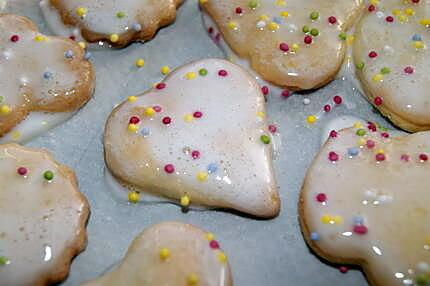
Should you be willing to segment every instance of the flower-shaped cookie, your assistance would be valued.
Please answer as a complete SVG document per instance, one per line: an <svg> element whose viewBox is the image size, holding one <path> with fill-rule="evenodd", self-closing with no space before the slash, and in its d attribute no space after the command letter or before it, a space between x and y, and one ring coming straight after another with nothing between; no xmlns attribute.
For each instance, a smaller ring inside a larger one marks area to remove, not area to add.
<svg viewBox="0 0 430 286"><path fill-rule="evenodd" d="M112 271L91 282L84 284L84 286L114 286L118 285L137 286L143 285L148 286L168 285L175 286L196 286L200 285L211 286L233 286L231 273L226 254L221 249L213 234L204 232L200 229L190 225L177 222L166 222L151 227L141 233L131 244L126 255L119 265Z"/></svg>
<svg viewBox="0 0 430 286"><path fill-rule="evenodd" d="M229 47L241 58L248 60L253 69L266 80L279 86L295 89L311 89L319 87L329 82L335 77L341 66L345 55L345 33L358 17L362 6L362 0L333 0L329 1L311 0L306 1L298 0L285 1L281 0L219 0L200 0L201 5L206 13L215 21Z"/></svg>
<svg viewBox="0 0 430 286"><path fill-rule="evenodd" d="M367 127L351 128L332 133L330 138L316 158L306 176L302 191L299 209L302 229L307 242L317 254L332 262L354 264L362 266L371 284L380 286L411 285L430 285L430 214L429 210L430 200L430 132L423 132L403 137L392 138L389 132L380 130L371 122Z"/></svg>
<svg viewBox="0 0 430 286"><path fill-rule="evenodd" d="M91 63L87 61L84 50L78 45L67 39L46 36L39 33L33 23L26 18L9 14L0 14L0 137L9 132L24 120L32 112L62 113L75 111L85 104L91 97L94 87L94 74ZM33 129L43 129L42 125L34 124Z"/></svg>
<svg viewBox="0 0 430 286"><path fill-rule="evenodd" d="M108 168L120 182L151 194L159 195L175 200L185 206L191 203L220 208L230 208L261 217L272 217L278 215L280 203L272 165L272 153L271 138L266 119L264 98L258 86L252 77L239 67L226 61L217 59L208 59L188 64L175 71L163 82L156 85L153 89L138 97L133 96L113 110L107 122L104 137L105 157ZM133 200L138 198L132 195Z"/></svg>

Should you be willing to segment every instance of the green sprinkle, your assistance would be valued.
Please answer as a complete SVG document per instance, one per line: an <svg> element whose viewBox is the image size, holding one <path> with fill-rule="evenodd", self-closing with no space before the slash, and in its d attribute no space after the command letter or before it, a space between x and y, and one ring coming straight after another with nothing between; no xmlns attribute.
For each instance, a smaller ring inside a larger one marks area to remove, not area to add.
<svg viewBox="0 0 430 286"><path fill-rule="evenodd" d="M256 0L251 0L248 5L251 9L253 9L257 8L258 4L258 1Z"/></svg>
<svg viewBox="0 0 430 286"><path fill-rule="evenodd" d="M344 41L348 38L347 37L346 33L343 32L339 34L339 39L343 41Z"/></svg>
<svg viewBox="0 0 430 286"><path fill-rule="evenodd" d="M309 33L310 29L309 27L305 25L305 27L304 25L302 29L303 33L307 34L305 33Z"/></svg>
<svg viewBox="0 0 430 286"><path fill-rule="evenodd" d="M310 32L312 36L316 36L315 37L319 35L319 30L315 28L312 28Z"/></svg>
<svg viewBox="0 0 430 286"><path fill-rule="evenodd" d="M360 136L364 136L366 133L367 132L363 129L359 129L356 131L356 135Z"/></svg>
<svg viewBox="0 0 430 286"><path fill-rule="evenodd" d="M430 282L430 277L424 274L423 274L416 276L416 284L419 286L424 286L429 285L426 283Z"/></svg>
<svg viewBox="0 0 430 286"><path fill-rule="evenodd" d="M2 266L10 264L10 260L6 257L4 256L0 256L0 266Z"/></svg>
<svg viewBox="0 0 430 286"><path fill-rule="evenodd" d="M124 18L126 16L125 12L119 11L121 12L117 12L116 15L117 18Z"/></svg>
<svg viewBox="0 0 430 286"><path fill-rule="evenodd" d="M261 142L267 145L268 144L270 144L271 140L269 136L265 135L262 135L260 138Z"/></svg>
<svg viewBox="0 0 430 286"><path fill-rule="evenodd" d="M49 171L45 171L43 175L43 176L47 181L51 181L54 177L54 173L53 172L48 170Z"/></svg>
<svg viewBox="0 0 430 286"><path fill-rule="evenodd" d="M317 20L319 17L319 12L314 11L310 14L310 18L313 20Z"/></svg>
<svg viewBox="0 0 430 286"><path fill-rule="evenodd" d="M382 74L389 74L391 72L390 68L386 67L384 67L380 70Z"/></svg>
<svg viewBox="0 0 430 286"><path fill-rule="evenodd" d="M0 103L3 102L4 98L3 96L0 96Z"/></svg>
<svg viewBox="0 0 430 286"><path fill-rule="evenodd" d="M208 73L209 72L205 69L203 68L199 70L200 77L201 76L206 76Z"/></svg>
<svg viewBox="0 0 430 286"><path fill-rule="evenodd" d="M361 62L356 64L356 68L359 70L363 70L365 66L365 64L362 60Z"/></svg>

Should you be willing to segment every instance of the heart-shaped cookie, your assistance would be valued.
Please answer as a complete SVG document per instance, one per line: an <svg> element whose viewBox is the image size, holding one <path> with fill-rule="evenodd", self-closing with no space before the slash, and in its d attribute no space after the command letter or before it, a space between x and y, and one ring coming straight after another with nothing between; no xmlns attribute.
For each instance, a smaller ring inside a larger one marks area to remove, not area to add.
<svg viewBox="0 0 430 286"><path fill-rule="evenodd" d="M307 242L316 253L331 262L355 264L362 266L372 285L384 286L389 285L429 285L430 281L430 176L430 132L424 132L402 137L392 137L388 131L378 130L375 124L369 123L366 129L362 127L345 129L331 136L315 159L306 176L302 191L299 209L302 229Z"/></svg>
<svg viewBox="0 0 430 286"><path fill-rule="evenodd" d="M430 78L428 74L430 67L429 35L430 19L430 3L426 1L407 1L385 0L369 6L356 30L356 38L354 46L354 58L357 69L357 73L367 96L373 105L377 108L395 124L403 129L410 131L417 131L430 130Z"/></svg>
<svg viewBox="0 0 430 286"><path fill-rule="evenodd" d="M112 271L91 282L84 284L84 286L114 286L118 285L137 286L143 285L148 286L168 285L173 286L233 286L230 268L225 253L221 251L220 246L212 233L207 233L191 225L175 222L166 222L151 227L144 231L134 240L120 264Z"/></svg>
<svg viewBox="0 0 430 286"><path fill-rule="evenodd" d="M261 217L272 217L278 215L280 203L272 165L272 147L266 119L264 98L254 79L239 67L226 61L217 59L208 59L188 64L178 69L163 82L141 96L131 97L112 112L107 122L104 137L105 157L108 168L119 181L127 185L135 187L145 192L170 198L186 205L190 202L211 207L230 208Z"/></svg>
<svg viewBox="0 0 430 286"><path fill-rule="evenodd" d="M155 1L145 0L129 0L125 1L105 0L92 1L82 0L41 0L40 5L45 17L52 31L61 36L73 37L79 40L83 39L89 42L94 43L100 41L107 42L116 47L122 47L133 41L144 40L148 40L152 38L160 27L166 26L175 20L176 14L176 10L183 0L159 0Z"/></svg>
<svg viewBox="0 0 430 286"><path fill-rule="evenodd" d="M26 129L28 133L40 133L42 129L46 129L47 122L57 116L66 118L65 113L75 111L85 104L90 98L94 89L94 74L91 63L87 61L84 50L78 45L70 40L56 37L49 37L41 34L29 19L15 15L7 14L0 14L0 138L17 126L16 132L20 132L18 124L24 124L23 120L32 113L38 113L40 118L36 120L30 116L29 121L34 121ZM15 134L10 140L20 141L27 134ZM47 116L46 112L53 116Z"/></svg>
<svg viewBox="0 0 430 286"><path fill-rule="evenodd" d="M327 1L313 0L307 1L293 0L287 1L275 0L223 0L219 1L209 0L200 0L203 9L215 22L229 46L239 57L248 60L253 69L266 80L279 86L294 89L311 89L319 87L331 81L335 77L341 66L345 55L345 33L359 16L363 0L335 0Z"/></svg>
<svg viewBox="0 0 430 286"><path fill-rule="evenodd" d="M8 286L26 286L31 285L38 286L49 285L62 281L68 274L72 258L80 252L86 246L86 233L85 226L89 212L88 202L78 190L77 181L73 171L66 167L55 162L51 156L45 151L26 148L14 144L0 145L0 269L1 285Z"/></svg>

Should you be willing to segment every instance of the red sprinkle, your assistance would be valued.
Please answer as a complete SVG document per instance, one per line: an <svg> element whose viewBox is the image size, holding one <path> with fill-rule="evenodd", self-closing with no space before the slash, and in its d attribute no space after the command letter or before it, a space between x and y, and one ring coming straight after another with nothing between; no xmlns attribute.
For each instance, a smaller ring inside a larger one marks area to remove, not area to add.
<svg viewBox="0 0 430 286"><path fill-rule="evenodd" d="M166 84L164 83L159 83L156 85L156 89L161 90L165 88L166 86Z"/></svg>
<svg viewBox="0 0 430 286"><path fill-rule="evenodd" d="M413 74L414 72L414 68L410 66L408 66L404 68L404 72L407 74Z"/></svg>
<svg viewBox="0 0 430 286"><path fill-rule="evenodd" d="M304 38L304 43L307 44L312 44L313 40L312 36L308 35L307 34Z"/></svg>
<svg viewBox="0 0 430 286"><path fill-rule="evenodd" d="M331 106L329 104L325 104L327 105L324 105L323 110L326 112L330 112L331 110Z"/></svg>
<svg viewBox="0 0 430 286"><path fill-rule="evenodd" d="M377 131L377 127L375 123L372 122L368 122L368 129L372 131L372 132L376 132Z"/></svg>
<svg viewBox="0 0 430 286"><path fill-rule="evenodd" d="M375 143L373 140L367 140L366 145L367 148L370 149L374 148L376 144Z"/></svg>
<svg viewBox="0 0 430 286"><path fill-rule="evenodd" d="M333 24L337 23L337 18L333 16L331 16L328 18L328 22L331 24Z"/></svg>
<svg viewBox="0 0 430 286"><path fill-rule="evenodd" d="M208 33L211 34L213 33L214 29L213 27L209 27L208 29Z"/></svg>
<svg viewBox="0 0 430 286"><path fill-rule="evenodd" d="M337 95L338 96L334 96L333 100L335 104L339 105L341 104L343 100L342 101L342 97Z"/></svg>
<svg viewBox="0 0 430 286"><path fill-rule="evenodd" d="M384 154L382 153L377 153L375 157L376 161L380 162L385 161L386 158Z"/></svg>
<svg viewBox="0 0 430 286"><path fill-rule="evenodd" d="M13 43L14 41L14 43L19 41L19 36L17 35L12 35L10 39Z"/></svg>
<svg viewBox="0 0 430 286"><path fill-rule="evenodd" d="M409 155L406 154L402 154L400 158L401 160L405 162L409 162L410 158Z"/></svg>
<svg viewBox="0 0 430 286"><path fill-rule="evenodd" d="M355 225L353 228L354 233L361 235L363 235L367 233L368 231L367 227L363 225Z"/></svg>
<svg viewBox="0 0 430 286"><path fill-rule="evenodd" d="M198 159L200 156L200 152L196 150L192 151L191 155L193 159Z"/></svg>
<svg viewBox="0 0 430 286"><path fill-rule="evenodd" d="M395 19L391 16L387 16L386 19L387 22L392 23L394 20Z"/></svg>
<svg viewBox="0 0 430 286"><path fill-rule="evenodd" d="M24 167L20 167L17 169L17 173L22 176L25 176L27 174L28 170Z"/></svg>
<svg viewBox="0 0 430 286"><path fill-rule="evenodd" d="M337 131L333 130L329 132L331 133L328 135L332 138L336 138L338 135Z"/></svg>
<svg viewBox="0 0 430 286"><path fill-rule="evenodd" d="M277 131L277 127L276 126L272 124L273 125L270 125L268 126L268 130L272 133L276 133Z"/></svg>
<svg viewBox="0 0 430 286"><path fill-rule="evenodd" d="M243 11L241 7L237 7L235 10L236 13L238 14L242 14Z"/></svg>
<svg viewBox="0 0 430 286"><path fill-rule="evenodd" d="M269 88L267 86L263 86L262 88L261 86L261 90L263 94L263 95L267 95L269 92Z"/></svg>
<svg viewBox="0 0 430 286"><path fill-rule="evenodd" d="M166 173L171 174L175 171L175 169L173 165L174 164L168 164L166 165L165 165L164 169Z"/></svg>
<svg viewBox="0 0 430 286"><path fill-rule="evenodd" d="M379 55L374 51L372 51L367 55L371 58L375 58Z"/></svg>
<svg viewBox="0 0 430 286"><path fill-rule="evenodd" d="M369 5L368 10L370 12L374 12L376 9L377 8L373 5Z"/></svg>
<svg viewBox="0 0 430 286"><path fill-rule="evenodd" d="M335 152L331 151L329 154L328 159L333 162L335 162L339 160L339 155Z"/></svg>
<svg viewBox="0 0 430 286"><path fill-rule="evenodd" d="M156 111L158 113L162 111L162 108L159 106L153 106L154 111Z"/></svg>
<svg viewBox="0 0 430 286"><path fill-rule="evenodd" d="M226 70L220 70L218 73L219 76L226 77L228 74Z"/></svg>
<svg viewBox="0 0 430 286"><path fill-rule="evenodd" d="M412 3L417 4L421 1L419 0L412 0Z"/></svg>
<svg viewBox="0 0 430 286"><path fill-rule="evenodd" d="M282 43L279 45L279 49L284 52L288 52L289 50L289 45L286 43Z"/></svg>
<svg viewBox="0 0 430 286"><path fill-rule="evenodd" d="M68 39L72 39L70 40L74 41L76 40L76 37L73 35L72 35L68 37L70 38Z"/></svg>
<svg viewBox="0 0 430 286"><path fill-rule="evenodd" d="M428 155L426 154L420 154L419 157L420 161L424 162L428 161Z"/></svg>
<svg viewBox="0 0 430 286"><path fill-rule="evenodd" d="M389 133L385 132L382 132L381 135L383 138L389 138L390 137Z"/></svg>
<svg viewBox="0 0 430 286"><path fill-rule="evenodd" d="M290 91L286 89L284 90L283 90L281 94L284 98L288 98L290 95Z"/></svg>
<svg viewBox="0 0 430 286"><path fill-rule="evenodd" d="M219 249L220 247L219 243L215 240L211 240L209 244L212 249Z"/></svg>
<svg viewBox="0 0 430 286"><path fill-rule="evenodd" d="M350 269L346 266L340 266L339 269L340 272L344 274L348 272L349 270Z"/></svg>
<svg viewBox="0 0 430 286"><path fill-rule="evenodd" d="M193 117L196 118L201 118L203 115L203 113L199 111L197 111L193 113Z"/></svg>
<svg viewBox="0 0 430 286"><path fill-rule="evenodd" d="M131 116L133 117L130 117L129 123L132 124L138 124L140 121L139 117L135 116Z"/></svg>
<svg viewBox="0 0 430 286"><path fill-rule="evenodd" d="M375 96L374 103L374 104L378 106L382 105L383 101L382 97L378 97L380 96L376 97Z"/></svg>
<svg viewBox="0 0 430 286"><path fill-rule="evenodd" d="M167 125L171 123L171 121L172 121L170 117L164 117L162 120L163 124Z"/></svg>
<svg viewBox="0 0 430 286"><path fill-rule="evenodd" d="M316 200L321 203L328 201L327 200L327 195L323 193L319 193L318 195L317 193Z"/></svg>

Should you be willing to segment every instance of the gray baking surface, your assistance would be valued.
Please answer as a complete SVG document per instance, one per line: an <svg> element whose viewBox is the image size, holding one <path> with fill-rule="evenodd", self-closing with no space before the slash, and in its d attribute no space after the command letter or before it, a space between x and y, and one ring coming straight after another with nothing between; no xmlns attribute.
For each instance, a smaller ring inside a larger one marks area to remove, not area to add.
<svg viewBox="0 0 430 286"><path fill-rule="evenodd" d="M97 86L94 98L70 120L26 145L45 148L54 154L57 160L72 167L77 174L81 191L85 194L91 204L91 215L88 226L88 248L74 260L69 278L61 285L79 285L83 282L97 277L122 258L134 237L146 227L163 221L174 220L190 223L215 233L223 248L228 255L233 272L235 285L241 286L286 285L314 286L325 285L368 285L361 271L351 270L346 274L341 274L338 269L322 262L310 252L304 241L298 224L297 205L300 190L306 170L319 149L324 123L333 118L343 115L351 115L380 123L389 128L389 123L382 118L360 94L352 89L354 83L340 79L315 92L294 95L286 100L277 94L269 95L267 111L270 121L276 123L280 131L282 144L279 148L275 161L276 172L282 201L282 210L277 218L270 220L259 220L220 211L192 211L184 215L177 206L169 204L141 205L129 205L116 199L110 192L105 182L102 138L105 120L114 106L130 95L141 93L163 78L159 70L161 66L168 65L173 68L194 60L210 57L223 57L221 51L214 45L206 34L196 0L187 0L179 9L175 24L161 30L153 40L144 44L136 43L124 49L92 51L92 60L96 70ZM39 0L7 0L5 11L30 17L44 33L49 34L38 6ZM336 94L341 95L346 103L331 112L310 128L305 121L307 115L315 114ZM138 70L133 64L137 58L145 58L146 66ZM310 105L302 104L305 97L310 99Z"/></svg>

